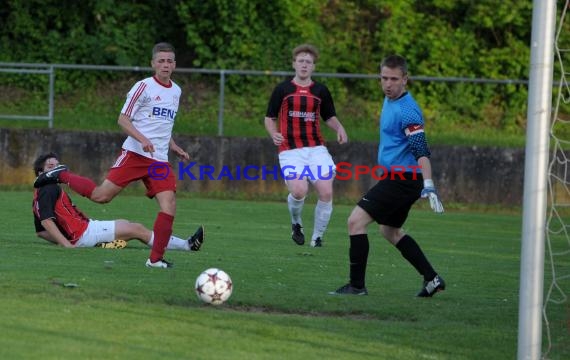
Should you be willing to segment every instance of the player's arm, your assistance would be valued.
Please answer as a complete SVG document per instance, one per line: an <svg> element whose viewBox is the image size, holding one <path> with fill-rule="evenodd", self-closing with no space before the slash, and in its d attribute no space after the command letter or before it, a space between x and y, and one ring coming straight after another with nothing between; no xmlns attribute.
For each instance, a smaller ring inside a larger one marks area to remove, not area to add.
<svg viewBox="0 0 570 360"><path fill-rule="evenodd" d="M428 198L430 202L430 206L435 213L443 213L444 209L436 191L433 180L431 162L429 158L430 153L424 131L423 124L413 124L405 127L405 133L408 139L411 151L415 157L421 169L424 180L424 188L421 193L421 198Z"/></svg>
<svg viewBox="0 0 570 360"><path fill-rule="evenodd" d="M282 134L277 130L277 119L273 117L267 117L266 115L264 122L266 130L273 141L273 143L277 146L281 145L284 139Z"/></svg>
<svg viewBox="0 0 570 360"><path fill-rule="evenodd" d="M150 140L145 136L133 125L130 117L122 113L118 117L118 123L122 130L128 135L140 142L144 151L148 152L152 155L155 151L154 147Z"/></svg>
<svg viewBox="0 0 570 360"><path fill-rule="evenodd" d="M42 230L44 231L37 231L36 234L38 237L48 241L49 242L56 244L58 244L57 240L56 240L51 236L47 230Z"/></svg>
<svg viewBox="0 0 570 360"><path fill-rule="evenodd" d="M429 158L425 156L421 156L417 161L422 170L422 174L424 179L424 187L421 193L421 198L426 198L430 201L430 206L434 212L439 213L443 213L444 211L443 205L438 195L433 181L432 174L431 162Z"/></svg>
<svg viewBox="0 0 570 360"><path fill-rule="evenodd" d="M41 221L42 226L43 226L49 235L50 241L55 240L55 243L67 248L73 248L74 246L61 232L57 226L52 218L48 218Z"/></svg>
<svg viewBox="0 0 570 360"><path fill-rule="evenodd" d="M57 244L57 241L53 238L51 236L47 231L41 224L41 222L37 216L34 211L34 224L36 235L37 236L52 243ZM34 204L35 206L35 201Z"/></svg>
<svg viewBox="0 0 570 360"><path fill-rule="evenodd" d="M268 133L274 144L274 145L279 146L283 143L284 139L283 135L279 131L277 123L278 119L278 115L280 111L284 95L281 85L277 85L274 89L269 100L267 109L264 121L265 128Z"/></svg>
<svg viewBox="0 0 570 360"><path fill-rule="evenodd" d="M421 157L417 159L418 163L421 169L423 178L426 179L432 179L432 171L431 162L428 156L422 156Z"/></svg>
<svg viewBox="0 0 570 360"><path fill-rule="evenodd" d="M325 120L326 125L337 133L337 140L340 144L344 144L348 141L348 137L346 132L343 126L336 116L333 116L326 121Z"/></svg>
<svg viewBox="0 0 570 360"><path fill-rule="evenodd" d="M174 140L171 137L169 144L170 149L182 160L186 160L187 161L190 159L189 154L176 144Z"/></svg>
<svg viewBox="0 0 570 360"><path fill-rule="evenodd" d="M348 137L346 132L343 126L336 116L336 111L332 97L332 96L329 90L326 86L323 86L321 94L322 101L320 111L321 116L325 121L326 125L337 133L337 140L340 144L344 144L348 141Z"/></svg>

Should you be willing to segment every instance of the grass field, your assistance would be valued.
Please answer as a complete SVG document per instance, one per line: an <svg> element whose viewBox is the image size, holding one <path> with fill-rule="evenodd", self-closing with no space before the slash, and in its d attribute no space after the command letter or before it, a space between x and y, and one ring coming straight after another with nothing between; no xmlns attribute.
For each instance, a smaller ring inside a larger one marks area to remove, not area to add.
<svg viewBox="0 0 570 360"><path fill-rule="evenodd" d="M348 273L346 219L352 206L336 205L323 248L300 247L291 242L289 221L285 203L179 198L174 233L186 238L200 222L206 226L207 238L201 251L196 253L169 251L166 257L175 263L175 268L167 271L143 267L149 251L139 243L132 242L123 250L95 249L62 249L35 237L31 213L31 192L5 191L0 193L2 199L0 231L0 334L0 358L7 359L292 359L514 359L517 349L519 266L521 220L519 215L452 211L440 216L419 208L412 212L406 228L418 241L436 268L445 278L449 289L430 299L414 298L422 280L400 255L371 228L371 250L367 275L368 296L358 297L331 296L326 293L346 283ZM123 195L106 205L93 204L77 196L72 199L91 217L101 219L127 218L152 226L156 209L155 203L140 196ZM220 267L231 275L234 283L234 293L226 304L216 307L201 304L193 292L193 283L198 274L207 267ZM552 308L551 320L555 342L549 357L563 359L569 356L567 303ZM310 233L314 200L309 196L304 214L306 233Z"/></svg>

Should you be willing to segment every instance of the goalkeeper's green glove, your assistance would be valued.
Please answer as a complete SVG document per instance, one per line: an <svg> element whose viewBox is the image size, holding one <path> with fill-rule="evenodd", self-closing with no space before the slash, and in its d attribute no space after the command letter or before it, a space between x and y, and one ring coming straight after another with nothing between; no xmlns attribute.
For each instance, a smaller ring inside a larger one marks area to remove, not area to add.
<svg viewBox="0 0 570 360"><path fill-rule="evenodd" d="M432 179L424 179L424 188L421 193L421 198L429 198L430 205L433 211L437 213L443 213L444 211L443 204L439 199Z"/></svg>

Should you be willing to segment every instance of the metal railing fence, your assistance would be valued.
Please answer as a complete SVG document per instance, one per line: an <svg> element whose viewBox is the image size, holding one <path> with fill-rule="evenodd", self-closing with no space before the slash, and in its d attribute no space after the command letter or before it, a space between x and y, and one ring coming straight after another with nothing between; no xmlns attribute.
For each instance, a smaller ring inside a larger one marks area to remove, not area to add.
<svg viewBox="0 0 570 360"><path fill-rule="evenodd" d="M55 76L54 66L45 64L31 65L33 64L26 64L26 66L20 66L13 64L7 64L7 66L0 65L0 73L31 74L46 74L49 78L49 87L47 99L48 105L48 115L16 115L0 114L0 119L9 119L32 120L39 120L48 121L49 128L52 128L54 119Z"/></svg>
<svg viewBox="0 0 570 360"><path fill-rule="evenodd" d="M93 65L55 64L27 63L14 63L0 62L0 73L37 74L49 74L48 115L43 116L10 115L0 114L0 119L47 120L50 128L53 127L55 76L55 69L98 71L116 71L153 72L152 67L127 66ZM181 73L218 75L219 79L218 135L223 137L226 76L231 75L258 76L291 76L295 74L289 71L249 70L210 69L188 68L178 68L174 71ZM480 84L527 85L529 80L513 79L492 79L457 77L445 77L411 76L410 79L414 81L427 82L468 83ZM377 79L378 75L374 74L330 73L321 73L315 72L314 77L322 77L352 79Z"/></svg>

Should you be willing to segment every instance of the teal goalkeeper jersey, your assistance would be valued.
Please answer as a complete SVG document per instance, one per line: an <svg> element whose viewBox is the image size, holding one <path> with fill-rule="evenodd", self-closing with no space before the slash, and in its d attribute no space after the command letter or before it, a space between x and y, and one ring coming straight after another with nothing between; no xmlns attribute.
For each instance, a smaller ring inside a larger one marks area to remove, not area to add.
<svg viewBox="0 0 570 360"><path fill-rule="evenodd" d="M399 168L403 167L410 172L422 172L417 168L418 163L414 155L411 150L411 146L408 135L413 135L423 131L424 121L420 108L409 92L407 92L395 101L385 97L380 118L380 139L378 153L378 164L384 167L389 171L395 167Z"/></svg>

